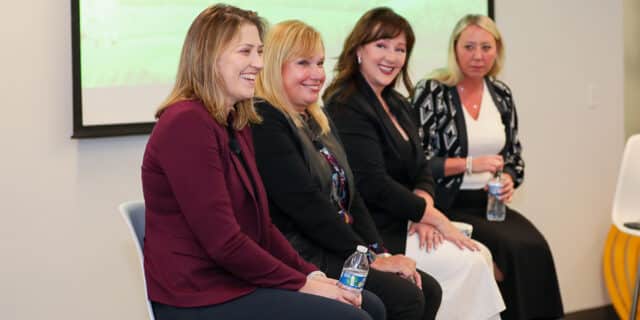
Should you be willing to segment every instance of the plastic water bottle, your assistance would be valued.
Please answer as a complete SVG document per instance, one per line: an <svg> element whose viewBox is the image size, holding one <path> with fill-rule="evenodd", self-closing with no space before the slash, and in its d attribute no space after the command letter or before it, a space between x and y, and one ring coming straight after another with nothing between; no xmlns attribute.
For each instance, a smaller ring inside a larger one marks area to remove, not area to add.
<svg viewBox="0 0 640 320"><path fill-rule="evenodd" d="M359 293L363 290L364 286L369 270L369 264L367 254L368 248L359 244L356 251L345 261L339 281L339 286L346 289Z"/></svg>
<svg viewBox="0 0 640 320"><path fill-rule="evenodd" d="M494 177L490 181L488 185L488 196L486 216L488 221L504 221L506 217L506 210L505 205L503 201L499 199L500 193L503 186L501 179L502 172L498 171Z"/></svg>

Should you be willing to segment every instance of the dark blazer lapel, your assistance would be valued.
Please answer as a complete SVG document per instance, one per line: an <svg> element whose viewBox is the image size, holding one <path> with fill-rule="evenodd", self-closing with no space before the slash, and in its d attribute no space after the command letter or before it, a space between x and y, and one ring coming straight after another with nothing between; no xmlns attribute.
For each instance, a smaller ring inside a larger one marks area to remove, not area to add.
<svg viewBox="0 0 640 320"><path fill-rule="evenodd" d="M241 151L241 155L237 155L231 154L232 161L239 177L246 189L254 200L255 202L256 199L254 187L248 175L251 174L254 181L255 181L255 174L246 171L245 167L239 157L245 157L245 162L249 168L250 171L256 171L256 168L251 167L252 163L246 158L250 155L249 149L243 136L236 131L236 137Z"/></svg>
<svg viewBox="0 0 640 320"><path fill-rule="evenodd" d="M354 92L353 96L360 106L359 109L368 111L376 120L384 130L385 135L389 140L391 148L398 157L399 153L398 147L401 142L396 138L400 135L394 134L393 130L397 130L386 113L375 95L375 94L368 84L364 79L358 79L358 90Z"/></svg>
<svg viewBox="0 0 640 320"><path fill-rule="evenodd" d="M450 154L450 156L468 156L468 144L466 128L466 124L464 118L464 112L461 101L455 86L450 87L446 86L447 89L445 93L447 96L443 99L451 99L448 104L454 108L451 110L447 110L455 122L455 126L457 129L457 133L456 131L458 141L460 148L460 154Z"/></svg>
<svg viewBox="0 0 640 320"><path fill-rule="evenodd" d="M502 95L497 92L497 89L494 84L490 79L486 79L485 83L487 87L493 101L501 116L502 123L504 124L506 137L509 137L509 126L511 115L510 109Z"/></svg>
<svg viewBox="0 0 640 320"><path fill-rule="evenodd" d="M493 101L497 108L500 114L504 117L508 112L509 111L502 96L496 92L496 90L495 86L491 80L487 78L486 80L485 78L485 83Z"/></svg>
<svg viewBox="0 0 640 320"><path fill-rule="evenodd" d="M410 141L413 145L417 145L418 140L417 131L418 130L414 121L410 117L409 112L404 101L402 101L403 98L393 94L389 94L389 106L392 112L407 135Z"/></svg>
<svg viewBox="0 0 640 320"><path fill-rule="evenodd" d="M403 98L394 92L390 92L388 96L387 101L392 112L400 125L408 136L408 142L412 145L415 155L413 159L402 159L405 163L410 177L417 177L419 167L415 165L421 163L421 158L425 155L420 144L420 140L418 136L418 130L416 124L410 117L408 109ZM404 141L400 141L396 139L396 143L407 143ZM391 122L392 129L398 131ZM398 133L396 136L400 136Z"/></svg>

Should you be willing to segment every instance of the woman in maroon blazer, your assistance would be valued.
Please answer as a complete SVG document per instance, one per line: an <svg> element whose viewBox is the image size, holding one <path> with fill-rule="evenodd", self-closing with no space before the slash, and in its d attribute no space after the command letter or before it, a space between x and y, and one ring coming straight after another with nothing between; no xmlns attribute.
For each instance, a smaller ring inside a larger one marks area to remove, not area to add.
<svg viewBox="0 0 640 320"><path fill-rule="evenodd" d="M358 308L362 300L361 296L339 288L335 280L327 278L312 265L301 258L271 222L264 188L256 168L252 138L248 124L260 121L252 106L256 74L262 69L262 48L263 22L255 13L224 5L215 5L202 12L191 25L183 47L174 89L157 112L158 120L146 147L142 167L142 180L146 207L145 268L149 296L157 319L372 319L384 319L384 308L378 298L366 292L364 306L369 314Z"/></svg>

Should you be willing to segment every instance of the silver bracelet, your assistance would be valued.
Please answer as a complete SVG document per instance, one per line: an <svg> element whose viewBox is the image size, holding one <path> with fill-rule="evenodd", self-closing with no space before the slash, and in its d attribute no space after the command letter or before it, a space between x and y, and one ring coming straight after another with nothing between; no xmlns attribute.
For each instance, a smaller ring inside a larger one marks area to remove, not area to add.
<svg viewBox="0 0 640 320"><path fill-rule="evenodd" d="M473 169L472 166L473 157L471 156L467 156L466 160L465 173L467 175L471 175L473 171L471 170Z"/></svg>

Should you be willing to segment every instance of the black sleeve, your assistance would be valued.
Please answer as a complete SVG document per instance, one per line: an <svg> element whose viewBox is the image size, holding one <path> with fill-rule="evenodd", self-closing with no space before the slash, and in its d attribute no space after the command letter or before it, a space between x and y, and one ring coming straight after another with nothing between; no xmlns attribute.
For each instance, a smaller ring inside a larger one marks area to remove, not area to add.
<svg viewBox="0 0 640 320"><path fill-rule="evenodd" d="M371 119L369 115L357 111L346 105L328 106L334 122L338 130L346 151L348 159L354 173L358 190L368 205L380 208L400 219L407 219L418 222L422 217L426 206L425 200L418 196L388 175L384 159L382 141L377 132L375 124L375 119Z"/></svg>
<svg viewBox="0 0 640 320"><path fill-rule="evenodd" d="M375 244L379 246L384 246L383 241L377 230L377 228L360 194L356 191L353 197L350 212L354 219L353 227L358 234L362 236L368 245Z"/></svg>
<svg viewBox="0 0 640 320"><path fill-rule="evenodd" d="M493 83L500 89L503 96L503 102L510 111L510 116L504 124L507 128L506 145L503 151L504 165L504 172L510 174L514 182L514 187L516 188L520 186L524 179L524 172L525 164L522 155L522 148L518 134L519 130L518 125L518 119L514 101L512 95L511 91L507 85L500 81L497 80Z"/></svg>
<svg viewBox="0 0 640 320"><path fill-rule="evenodd" d="M281 112L270 107L260 109L263 122L253 127L254 142L258 168L268 193L270 204L278 209L294 222L299 231L323 248L342 257L346 257L353 252L356 246L361 244L369 245L355 233L353 229L340 218L328 196L322 193L320 189L309 170L294 137L294 133L287 120Z"/></svg>
<svg viewBox="0 0 640 320"><path fill-rule="evenodd" d="M444 105L446 101L443 96L444 94L444 86L435 80L430 79L428 80L422 80L418 82L412 103L415 117L418 121L424 154L431 167L433 176L437 178L445 178L445 163L446 157L440 156L442 152L440 145L440 140L438 134L445 128L440 128L443 124L438 117L436 110L437 104L441 104L440 108L449 107Z"/></svg>

